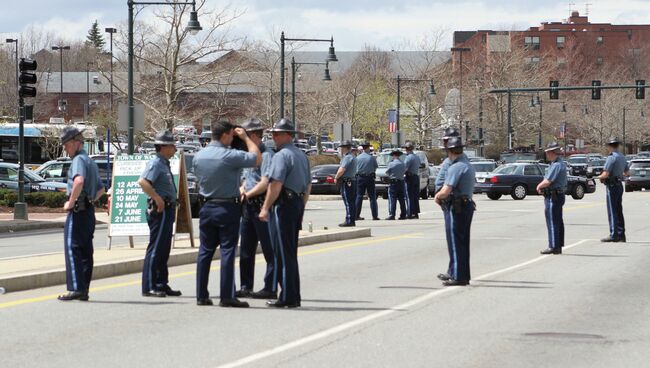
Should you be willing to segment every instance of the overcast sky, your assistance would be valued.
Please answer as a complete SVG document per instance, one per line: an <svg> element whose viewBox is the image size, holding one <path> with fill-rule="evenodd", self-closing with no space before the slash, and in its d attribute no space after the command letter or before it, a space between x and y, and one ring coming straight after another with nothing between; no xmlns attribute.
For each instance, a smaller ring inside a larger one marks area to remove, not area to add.
<svg viewBox="0 0 650 368"><path fill-rule="evenodd" d="M338 50L362 50L366 44L387 50L404 47L404 41L415 42L425 34L441 30L447 31L444 47L450 46L453 31L487 29L503 30L522 29L547 21L561 21L569 16L569 1L577 3L571 7L583 14L585 10L585 1L533 0L323 0L234 0L230 2L219 0L208 0L207 7L220 8L227 4L244 14L234 24L235 32L252 40L269 40L272 29L277 32L284 30L288 37L328 38L333 35ZM126 22L127 12L126 0L22 0L18 2L3 0L3 9L0 13L0 33L21 32L28 23L52 31L68 39L84 40L92 21L98 20L100 27L117 26ZM592 22L623 24L650 24L650 0L591 0L589 17ZM151 17L150 11L144 11L139 19Z"/></svg>

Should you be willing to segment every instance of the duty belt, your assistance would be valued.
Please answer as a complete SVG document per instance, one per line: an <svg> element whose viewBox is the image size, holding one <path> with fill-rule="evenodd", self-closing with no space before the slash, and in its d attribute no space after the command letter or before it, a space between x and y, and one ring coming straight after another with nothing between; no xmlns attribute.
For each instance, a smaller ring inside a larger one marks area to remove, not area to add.
<svg viewBox="0 0 650 368"><path fill-rule="evenodd" d="M611 186L621 183L622 181L620 178L616 177L609 177L602 180L602 182L603 184Z"/></svg>
<svg viewBox="0 0 650 368"><path fill-rule="evenodd" d="M375 176L375 174L373 173L369 174L357 174L358 177L370 177L374 178Z"/></svg>
<svg viewBox="0 0 650 368"><path fill-rule="evenodd" d="M246 201L248 204L253 206L259 208L263 205L265 198L265 196L263 195L260 195L252 197L248 197L247 196Z"/></svg>
<svg viewBox="0 0 650 368"><path fill-rule="evenodd" d="M564 194L564 190L561 188L554 188L552 189L547 187L547 188L542 189L542 193L544 197L556 197L561 194Z"/></svg>
<svg viewBox="0 0 650 368"><path fill-rule="evenodd" d="M403 182L403 180L399 179L389 179L390 183L394 184L395 183Z"/></svg>
<svg viewBox="0 0 650 368"><path fill-rule="evenodd" d="M353 180L352 178L346 177L341 177L341 180L346 183L348 182L352 182Z"/></svg>
<svg viewBox="0 0 650 368"><path fill-rule="evenodd" d="M153 212L157 212L157 205L155 201L151 198L149 197L147 200L147 209L149 213ZM173 209L175 208L177 204L175 200L165 199L163 199L164 201L166 210L167 209Z"/></svg>
<svg viewBox="0 0 650 368"><path fill-rule="evenodd" d="M405 174L406 177L417 176L417 174L414 174L407 172Z"/></svg>
<svg viewBox="0 0 650 368"><path fill-rule="evenodd" d="M242 200L238 197L225 198L209 197L205 197L201 196L200 199L203 203L216 203L214 204L227 203L240 204Z"/></svg>
<svg viewBox="0 0 650 368"><path fill-rule="evenodd" d="M474 205L473 200L468 196L449 196L447 200L443 202L444 206L448 209L451 209L453 213L457 214L461 212L464 207L470 205Z"/></svg>

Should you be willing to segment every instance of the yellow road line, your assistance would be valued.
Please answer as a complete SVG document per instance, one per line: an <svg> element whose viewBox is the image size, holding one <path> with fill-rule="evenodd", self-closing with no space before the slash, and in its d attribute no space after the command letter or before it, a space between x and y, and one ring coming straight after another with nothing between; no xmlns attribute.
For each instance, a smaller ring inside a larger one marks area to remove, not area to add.
<svg viewBox="0 0 650 368"><path fill-rule="evenodd" d="M336 250L375 244L408 237L422 235L422 233L411 233L397 236L375 238L367 240L344 244L331 246L320 249L299 252L299 256L309 255L323 253ZM20 299L18 300L0 303L0 309L3 309L20 305L28 304L57 299L58 294L53 294L30 298ZM131 286L140 285L142 280L136 280L128 281L90 288L90 292L96 292ZM189 271L176 274L169 275L169 279L173 279L195 275L197 271ZM220 266L213 266L210 271L220 270ZM263 260L259 258L255 263L261 263Z"/></svg>

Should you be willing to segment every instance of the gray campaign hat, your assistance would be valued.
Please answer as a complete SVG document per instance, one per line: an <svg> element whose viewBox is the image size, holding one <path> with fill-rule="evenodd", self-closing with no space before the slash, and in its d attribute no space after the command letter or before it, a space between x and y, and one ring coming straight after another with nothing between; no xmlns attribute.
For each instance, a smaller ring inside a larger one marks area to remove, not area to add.
<svg viewBox="0 0 650 368"><path fill-rule="evenodd" d="M404 148L408 150L412 150L414 149L414 145L410 142L406 142L403 147Z"/></svg>
<svg viewBox="0 0 650 368"><path fill-rule="evenodd" d="M365 147L370 147L371 145L368 141L364 141L358 146Z"/></svg>
<svg viewBox="0 0 650 368"><path fill-rule="evenodd" d="M267 131L272 132L279 132L296 133L295 126L293 122L291 120L283 118L275 124L272 128Z"/></svg>
<svg viewBox="0 0 650 368"><path fill-rule="evenodd" d="M615 145L620 144L620 140L616 137L610 137L608 141L607 140L607 145Z"/></svg>
<svg viewBox="0 0 650 368"><path fill-rule="evenodd" d="M453 136L451 138L450 136L446 145L446 149L450 149L464 147L461 137L457 137Z"/></svg>
<svg viewBox="0 0 650 368"><path fill-rule="evenodd" d="M265 129L262 123L258 118L254 117L248 119L241 124L241 127L248 132L253 131L263 130Z"/></svg>
<svg viewBox="0 0 650 368"><path fill-rule="evenodd" d="M339 145L339 147L352 147L353 145L353 143L349 140L346 140L342 141Z"/></svg>
<svg viewBox="0 0 650 368"><path fill-rule="evenodd" d="M167 130L165 130L157 133L155 137L154 144L155 145L173 145L175 144L175 140L171 131Z"/></svg>
<svg viewBox="0 0 650 368"><path fill-rule="evenodd" d="M397 155L400 156L404 153L399 149L393 149L395 150L391 151L391 156L393 155Z"/></svg>
<svg viewBox="0 0 650 368"><path fill-rule="evenodd" d="M444 131L442 139L446 139L450 137L456 137L460 136L460 132L456 128L452 127L449 127L444 130Z"/></svg>
<svg viewBox="0 0 650 368"><path fill-rule="evenodd" d="M74 138L83 133L84 129L79 130L79 129L73 126L66 126L62 131L60 135L61 143L62 144L64 144Z"/></svg>
<svg viewBox="0 0 650 368"><path fill-rule="evenodd" d="M558 150L560 150L561 147L560 146L557 142L552 142L548 143L546 148L545 151L546 152Z"/></svg>

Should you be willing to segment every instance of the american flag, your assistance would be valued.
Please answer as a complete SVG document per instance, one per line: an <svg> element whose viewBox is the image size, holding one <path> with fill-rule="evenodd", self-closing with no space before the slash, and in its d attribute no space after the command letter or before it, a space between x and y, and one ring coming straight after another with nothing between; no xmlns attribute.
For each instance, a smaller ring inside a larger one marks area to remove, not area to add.
<svg viewBox="0 0 650 368"><path fill-rule="evenodd" d="M390 109L388 110L388 114L389 132L392 132L390 133L396 132L397 128L396 127L397 114L395 109Z"/></svg>
<svg viewBox="0 0 650 368"><path fill-rule="evenodd" d="M560 131L559 138L564 139L565 137L566 127L566 123L561 123L560 126Z"/></svg>

